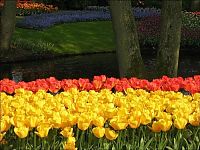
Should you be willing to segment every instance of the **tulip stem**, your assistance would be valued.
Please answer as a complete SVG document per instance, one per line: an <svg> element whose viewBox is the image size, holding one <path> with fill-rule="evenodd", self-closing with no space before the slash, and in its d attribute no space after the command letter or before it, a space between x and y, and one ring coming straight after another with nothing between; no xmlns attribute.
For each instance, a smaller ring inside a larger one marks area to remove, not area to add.
<svg viewBox="0 0 200 150"><path fill-rule="evenodd" d="M36 141L37 143L36 138L36 134L34 132L33 134L34 142L33 140L34 144L34 146L33 144L34 149L36 149Z"/></svg>
<svg viewBox="0 0 200 150"><path fill-rule="evenodd" d="M84 141L83 137L84 139L84 132L86 131L81 131L80 141L79 139L80 142L78 143L82 145L83 140Z"/></svg>

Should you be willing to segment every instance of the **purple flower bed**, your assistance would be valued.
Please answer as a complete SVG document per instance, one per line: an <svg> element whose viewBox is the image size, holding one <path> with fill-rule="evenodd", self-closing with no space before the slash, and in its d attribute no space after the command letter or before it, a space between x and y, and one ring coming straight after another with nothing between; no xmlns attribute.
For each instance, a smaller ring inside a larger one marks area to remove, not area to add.
<svg viewBox="0 0 200 150"><path fill-rule="evenodd" d="M107 20L111 20L111 16L109 11L105 9L105 10L97 10L73 11L63 11L55 13L45 14L41 14L37 15L27 16L21 21L17 23L18 28L19 27L30 28L39 29L43 29L52 26L56 24L66 23L75 22L88 21ZM150 16L159 16L160 14L160 10L153 8L144 8L146 9L136 7L136 8L132 9L134 10L134 14L136 18L142 18Z"/></svg>
<svg viewBox="0 0 200 150"><path fill-rule="evenodd" d="M17 23L17 26L20 27L30 28L39 29L43 29L52 26L56 24L66 23L75 22L87 21L106 20L110 20L110 15L108 12L96 11L61 11L61 12L45 14L34 15L30 16L26 16L22 21Z"/></svg>
<svg viewBox="0 0 200 150"><path fill-rule="evenodd" d="M135 18L139 18L137 19L148 17L156 16L160 16L161 12L160 9L154 8L144 8L136 7L133 9Z"/></svg>
<svg viewBox="0 0 200 150"><path fill-rule="evenodd" d="M144 45L149 45L156 46L158 43L159 38L160 34L160 17L149 17L142 19L138 24L138 32L141 44ZM181 32L181 46L185 46L200 47L200 25L197 29L197 25L195 28L190 27L192 26L186 22L183 21ZM196 20L196 22L199 22L200 20ZM192 25L192 22L191 23Z"/></svg>

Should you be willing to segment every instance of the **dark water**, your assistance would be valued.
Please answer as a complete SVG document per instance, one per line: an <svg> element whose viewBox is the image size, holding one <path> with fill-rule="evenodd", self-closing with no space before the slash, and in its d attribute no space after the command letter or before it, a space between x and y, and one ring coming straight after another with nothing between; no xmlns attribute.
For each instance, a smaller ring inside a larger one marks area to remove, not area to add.
<svg viewBox="0 0 200 150"><path fill-rule="evenodd" d="M94 75L99 75L103 74L109 77L119 77L118 65L116 55L115 53L103 53L99 54L95 54L75 56L65 57L55 59L47 60L41 60L29 62L24 62L5 64L0 64L0 79L7 78L12 79L16 81L29 81L34 80L40 78L47 78L54 75L57 79L72 78L88 78L92 79ZM196 74L200 74L200 57L197 55L186 55L184 54L180 56L179 65L179 76L187 77L192 76ZM150 73L154 71L155 59L155 55L144 55L143 57L146 67Z"/></svg>

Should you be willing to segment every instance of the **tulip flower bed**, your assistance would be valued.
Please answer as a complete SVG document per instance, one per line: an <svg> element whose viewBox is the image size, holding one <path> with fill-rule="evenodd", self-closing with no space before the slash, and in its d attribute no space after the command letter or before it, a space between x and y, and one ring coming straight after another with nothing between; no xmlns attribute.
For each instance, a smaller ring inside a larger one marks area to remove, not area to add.
<svg viewBox="0 0 200 150"><path fill-rule="evenodd" d="M200 94L198 90L200 89L200 76L196 76L187 78L172 78L164 77L161 79L156 79L151 82L135 78L125 79L108 78L103 75L94 77L93 81L86 79L64 79L60 81L52 77L47 79L39 79L35 81L14 83L14 81L6 79L0 81L0 98L1 96L0 107L1 124L0 133L0 149L63 149L70 150L77 149L113 149L117 150L126 149L184 149L200 149ZM190 92L186 95L177 91L184 88ZM186 84L190 84L187 88ZM176 85L173 88L172 84Z"/></svg>
<svg viewBox="0 0 200 150"><path fill-rule="evenodd" d="M195 15L191 13L183 13L182 21L181 38L181 46L184 47L200 47L200 16ZM148 18L144 18L139 21L138 26L138 30L140 41L142 45L151 45L156 46L158 43L159 38L160 34L159 32L160 26L160 17L146 17Z"/></svg>
<svg viewBox="0 0 200 150"><path fill-rule="evenodd" d="M53 5L46 5L42 3L30 2L32 3L18 3L17 6L17 12L16 12L18 16L24 16L36 14L46 13L50 13L54 12L58 10L58 7L54 7Z"/></svg>
<svg viewBox="0 0 200 150"><path fill-rule="evenodd" d="M42 3L31 2L29 3L19 3L21 2L17 3L17 8L16 15L19 16L24 16L31 15L35 14L48 13L54 12L58 10L58 8L53 6L54 5L46 5ZM0 3L0 7L3 7L3 5L4 4Z"/></svg>
<svg viewBox="0 0 200 150"><path fill-rule="evenodd" d="M197 12L191 12L193 13L191 14L200 15L200 12L195 11Z"/></svg>
<svg viewBox="0 0 200 150"><path fill-rule="evenodd" d="M11 80L7 79L0 80L0 92L5 92L9 94L14 94L15 90L19 88L22 88L29 91L36 92L39 90L45 90L46 92L50 92L55 94L60 91L66 91L70 89L71 88L76 88L82 91L88 91L92 90L99 91L102 89L108 89L112 91L118 91L120 92L125 90L128 88L139 89L143 89L149 91L155 91L159 90L166 91L177 91L175 92L182 91L189 92L190 94L199 93L200 93L200 75L195 75L194 77L182 78L183 77L171 78L164 76L159 79L155 79L151 81L145 80L146 79L129 78L131 79L124 78L120 79L114 78L113 77L109 78L104 75L100 75L102 76L94 76L93 80L91 81L88 79L81 78L79 79L69 79L57 80L56 78L52 77L45 79L38 79L34 81L28 82L23 82L25 81L19 82L17 83Z"/></svg>

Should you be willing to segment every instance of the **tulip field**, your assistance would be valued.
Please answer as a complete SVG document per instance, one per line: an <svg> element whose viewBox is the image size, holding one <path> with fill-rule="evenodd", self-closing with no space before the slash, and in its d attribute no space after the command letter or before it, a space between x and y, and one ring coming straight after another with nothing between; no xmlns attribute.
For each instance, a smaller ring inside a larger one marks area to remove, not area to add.
<svg viewBox="0 0 200 150"><path fill-rule="evenodd" d="M166 76L150 81L142 79L132 78L123 78L119 79L102 75L100 76L94 76L93 80L85 79L67 79L59 80L53 77L27 82L22 81L17 83L11 80L7 79L0 80L0 120L0 149L33 150L64 150L73 150L77 149L84 150L154 150L164 150L178 150L182 149L193 150L200 150L200 75L186 78L179 77L175 78L170 78Z"/></svg>

